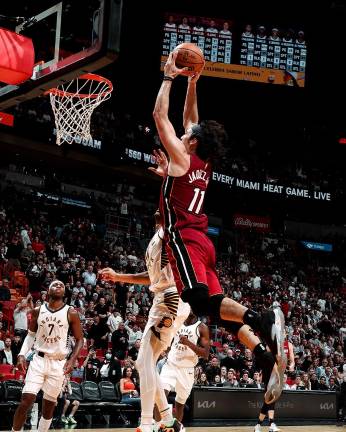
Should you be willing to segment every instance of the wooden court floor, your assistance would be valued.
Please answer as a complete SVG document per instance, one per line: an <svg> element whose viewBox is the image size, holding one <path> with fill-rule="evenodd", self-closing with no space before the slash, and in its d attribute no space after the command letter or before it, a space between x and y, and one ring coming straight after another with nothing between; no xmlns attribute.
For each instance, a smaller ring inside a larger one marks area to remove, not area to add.
<svg viewBox="0 0 346 432"><path fill-rule="evenodd" d="M278 423L278 425L282 432L334 432L339 431L341 432L345 430L345 428L341 428L334 426L327 425L313 426L284 426L280 427ZM225 427L187 427L185 432L253 432L253 427L249 426L229 426ZM113 431L122 432L134 432L135 428L130 429L126 428L91 429L80 429L74 428L73 431L76 432L115 432ZM268 426L263 426L262 429L263 432L267 432L269 428ZM61 432L65 432L69 429L61 429L59 430L55 430Z"/></svg>

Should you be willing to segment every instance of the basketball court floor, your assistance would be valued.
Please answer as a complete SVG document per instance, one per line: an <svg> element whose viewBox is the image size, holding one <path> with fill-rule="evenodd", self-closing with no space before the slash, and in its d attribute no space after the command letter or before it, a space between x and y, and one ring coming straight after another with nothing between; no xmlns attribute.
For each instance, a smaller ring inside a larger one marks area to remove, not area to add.
<svg viewBox="0 0 346 432"><path fill-rule="evenodd" d="M341 429L335 426L325 425L311 426L284 426L280 427L282 432L334 432L344 430L344 428ZM186 430L188 432L253 432L253 426L228 426L226 427L187 427ZM128 428L110 428L106 429L92 429L93 432L110 432L114 431L125 432L134 432L135 428L130 429ZM72 429L76 432L90 432L90 429ZM262 431L266 432L270 428L267 426L263 426ZM62 432L66 432L67 429L63 429L57 430L55 431Z"/></svg>

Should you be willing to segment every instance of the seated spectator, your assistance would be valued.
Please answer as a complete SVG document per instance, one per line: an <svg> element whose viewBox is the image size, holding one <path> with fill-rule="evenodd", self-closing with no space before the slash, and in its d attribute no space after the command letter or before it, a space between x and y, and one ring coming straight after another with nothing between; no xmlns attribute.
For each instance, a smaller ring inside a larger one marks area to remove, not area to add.
<svg viewBox="0 0 346 432"><path fill-rule="evenodd" d="M134 361L136 361L138 356L139 349L141 344L141 339L137 339L134 345L128 352L128 356Z"/></svg>
<svg viewBox="0 0 346 432"><path fill-rule="evenodd" d="M321 376L319 381L318 390L327 391L329 390L329 385L328 387L327 381L325 376Z"/></svg>
<svg viewBox="0 0 346 432"><path fill-rule="evenodd" d="M329 390L332 391L336 392L340 391L340 386L338 382L336 380L334 376L332 376L331 378L330 376L329 385Z"/></svg>
<svg viewBox="0 0 346 432"><path fill-rule="evenodd" d="M71 373L71 378L77 378L81 380L84 376L84 368L83 366L79 366L79 363L77 359L74 365L74 366L74 367Z"/></svg>
<svg viewBox="0 0 346 432"><path fill-rule="evenodd" d="M214 380L215 381L211 382L211 386L216 387L223 387L223 383L221 383L221 379L220 375L215 375Z"/></svg>
<svg viewBox="0 0 346 432"><path fill-rule="evenodd" d="M313 390L318 390L319 388L319 384L318 380L317 375L318 374L314 373L310 376L310 389Z"/></svg>
<svg viewBox="0 0 346 432"><path fill-rule="evenodd" d="M62 390L63 398L64 405L63 406L61 418L61 422L67 425L67 424L76 425L77 423L76 418L75 420L74 416L78 409L80 404L80 402L76 400L71 400L70 398L72 394L72 390L68 377L64 382ZM68 417L66 417L67 409L68 411L69 407L71 407L71 411Z"/></svg>
<svg viewBox="0 0 346 432"><path fill-rule="evenodd" d="M222 366L221 369L221 371L220 380L222 384L226 381L227 381L227 370L226 366Z"/></svg>
<svg viewBox="0 0 346 432"><path fill-rule="evenodd" d="M305 386L301 379L301 377L302 376L298 375L295 377L294 384L290 386L290 389L293 390L305 390Z"/></svg>
<svg viewBox="0 0 346 432"><path fill-rule="evenodd" d="M0 350L0 363L11 365L12 365L16 364L14 362L15 355L12 350L12 342L10 337L6 337L4 343L4 348L1 352Z"/></svg>
<svg viewBox="0 0 346 432"><path fill-rule="evenodd" d="M255 371L253 375L253 380L254 388L256 388L260 389L264 387L262 381L262 377L260 373L260 372Z"/></svg>
<svg viewBox="0 0 346 432"><path fill-rule="evenodd" d="M253 388L253 384L254 384L253 380L249 377L249 371L245 370L242 371L242 376L239 382L239 386L243 388Z"/></svg>
<svg viewBox="0 0 346 432"><path fill-rule="evenodd" d="M196 385L201 386L208 386L210 385L208 380L207 377L206 373L202 372L204 373L201 373L201 375L199 379L197 379Z"/></svg>
<svg viewBox="0 0 346 432"><path fill-rule="evenodd" d="M124 368L123 375L120 381L120 390L122 397L121 401L124 402L128 403L132 405L136 405L136 406L140 405L140 400L138 391L134 382L132 378L133 371L131 367L126 367L128 368Z"/></svg>
<svg viewBox="0 0 346 432"><path fill-rule="evenodd" d="M96 352L94 348L90 348L88 355L85 360L83 364L84 372L84 376L85 380L90 381L96 382L96 383L100 381L100 370L101 364L100 360L96 358Z"/></svg>
<svg viewBox="0 0 346 432"><path fill-rule="evenodd" d="M232 369L228 371L227 376L227 381L224 382L223 386L226 387L239 387L239 384L237 380L236 381L235 371Z"/></svg>
<svg viewBox="0 0 346 432"><path fill-rule="evenodd" d="M205 373L206 371L207 378L209 382L213 382L216 375L220 375L221 374L221 370L219 366L219 360L215 357L211 359L211 360L206 368Z"/></svg>

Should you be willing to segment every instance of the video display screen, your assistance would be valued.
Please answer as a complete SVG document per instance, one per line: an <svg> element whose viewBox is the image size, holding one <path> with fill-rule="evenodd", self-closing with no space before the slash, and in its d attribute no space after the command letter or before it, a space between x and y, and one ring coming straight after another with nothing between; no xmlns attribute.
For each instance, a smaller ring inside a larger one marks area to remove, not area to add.
<svg viewBox="0 0 346 432"><path fill-rule="evenodd" d="M239 23L229 19L224 19L166 13L162 24L163 36L161 58L162 68L170 52L179 44L185 42L192 42L199 46L204 54L206 62L203 75L225 78L260 82L300 87L304 87L307 56L307 47L304 30L298 28L294 29L259 23Z"/></svg>

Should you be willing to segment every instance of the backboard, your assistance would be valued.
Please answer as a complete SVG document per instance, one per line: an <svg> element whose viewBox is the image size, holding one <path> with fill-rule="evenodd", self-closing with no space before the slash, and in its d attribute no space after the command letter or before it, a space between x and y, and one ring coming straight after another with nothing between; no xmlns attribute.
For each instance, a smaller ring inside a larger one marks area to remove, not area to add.
<svg viewBox="0 0 346 432"><path fill-rule="evenodd" d="M17 86L0 83L0 110L4 110L23 101L34 98L51 88L85 73L94 72L116 60L119 52L121 19L122 11L122 0L88 0L80 2L46 0L41 2L42 8L34 11L32 2L26 0L28 6L27 10L36 12L28 17L15 17L19 22L14 29L18 33L30 37L33 41L35 52L35 67L31 79ZM0 10L2 16L6 15L2 4Z"/></svg>

